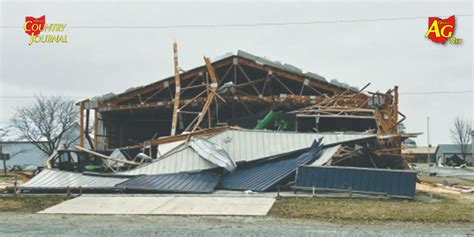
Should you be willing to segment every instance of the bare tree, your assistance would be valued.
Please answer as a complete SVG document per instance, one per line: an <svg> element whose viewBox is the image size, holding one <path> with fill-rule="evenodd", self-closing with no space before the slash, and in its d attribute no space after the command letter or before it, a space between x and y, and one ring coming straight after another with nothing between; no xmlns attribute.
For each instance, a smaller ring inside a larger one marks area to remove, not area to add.
<svg viewBox="0 0 474 237"><path fill-rule="evenodd" d="M48 97L40 95L41 96L36 96L36 100L34 104L30 106L22 107L17 108L14 116L11 120L11 126L20 133L21 136L33 144L39 149L49 156L62 144L63 144L67 147L76 141L80 137L67 135L74 133L68 132L76 125L79 118L78 114L78 110L73 101L65 97L58 96Z"/></svg>
<svg viewBox="0 0 474 237"><path fill-rule="evenodd" d="M7 137L9 133L9 131L8 127L3 127L5 128L0 128L0 142L2 142L6 139L4 138Z"/></svg>
<svg viewBox="0 0 474 237"><path fill-rule="evenodd" d="M471 125L470 121L464 119L456 116L453 127L451 128L451 132L452 138L455 143L458 147L461 152L464 161L466 161L466 157L468 153L468 148L471 142Z"/></svg>

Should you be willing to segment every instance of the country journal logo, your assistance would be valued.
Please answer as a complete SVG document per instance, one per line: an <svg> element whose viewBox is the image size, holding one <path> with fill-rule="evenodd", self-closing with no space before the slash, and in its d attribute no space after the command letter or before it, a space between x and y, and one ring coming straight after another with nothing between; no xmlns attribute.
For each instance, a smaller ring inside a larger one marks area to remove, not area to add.
<svg viewBox="0 0 474 237"><path fill-rule="evenodd" d="M43 43L67 43L68 41L67 34L63 33L65 32L66 24L56 24L58 23L50 24L46 24L46 16L44 15L38 18L30 16L25 16L25 22L23 26L25 33L30 36L28 41L28 45Z"/></svg>

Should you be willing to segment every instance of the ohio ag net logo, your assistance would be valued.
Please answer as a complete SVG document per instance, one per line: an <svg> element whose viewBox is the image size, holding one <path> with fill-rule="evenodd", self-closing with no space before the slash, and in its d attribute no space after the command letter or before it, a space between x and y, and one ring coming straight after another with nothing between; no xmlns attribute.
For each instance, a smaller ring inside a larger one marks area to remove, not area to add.
<svg viewBox="0 0 474 237"><path fill-rule="evenodd" d="M32 45L34 43L67 43L67 36L64 32L67 24L46 24L46 18L44 14L43 16L37 18L30 16L25 17L24 29L26 34L30 35L28 45Z"/></svg>
<svg viewBox="0 0 474 237"><path fill-rule="evenodd" d="M462 44L462 39L457 38L453 37L455 29L455 17L454 15L446 19L441 19L437 17L429 17L428 22L428 30L425 35L425 37L436 43L445 44L447 41L452 44Z"/></svg>

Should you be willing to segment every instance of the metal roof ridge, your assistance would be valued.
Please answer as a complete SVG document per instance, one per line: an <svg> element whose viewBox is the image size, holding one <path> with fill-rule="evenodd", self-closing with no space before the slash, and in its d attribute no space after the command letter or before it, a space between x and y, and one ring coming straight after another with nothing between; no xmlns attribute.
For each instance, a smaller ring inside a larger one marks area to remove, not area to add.
<svg viewBox="0 0 474 237"><path fill-rule="evenodd" d="M316 133L318 132L307 132L287 131L270 130L266 129L250 129L240 128L242 129L230 130L230 131L253 132L272 133L292 134L308 134L327 135L371 135L376 136L377 134L365 132L350 132L352 131L344 132L340 131L326 132ZM229 130L226 130L225 132L229 131Z"/></svg>

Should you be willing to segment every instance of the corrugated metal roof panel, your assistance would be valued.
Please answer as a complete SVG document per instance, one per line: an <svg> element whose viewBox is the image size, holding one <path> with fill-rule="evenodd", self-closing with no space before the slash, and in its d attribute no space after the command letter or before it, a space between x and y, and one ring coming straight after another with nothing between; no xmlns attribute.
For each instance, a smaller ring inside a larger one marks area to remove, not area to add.
<svg viewBox="0 0 474 237"><path fill-rule="evenodd" d="M350 87L348 84L339 82L336 80L332 80L329 82L325 80L325 78L315 73L309 72L303 73L303 71L299 68L289 64L282 63L278 61L271 60L264 57L260 57L249 53L242 50L238 50L235 56L237 56L253 61L262 65L270 66L288 72L293 73L312 80L315 80L339 87L349 89L355 92L358 92L358 88L354 87Z"/></svg>
<svg viewBox="0 0 474 237"><path fill-rule="evenodd" d="M351 187L353 192L380 194L385 194L391 196L410 198L414 198L416 185L416 172L405 170L372 169L366 168L345 167L323 166L313 167L315 166L300 166L298 170L294 188L299 189L306 189L310 190L313 188L318 189L340 191L346 191Z"/></svg>
<svg viewBox="0 0 474 237"><path fill-rule="evenodd" d="M248 162L307 148L316 139L324 138L324 144L329 145L365 139L376 138L375 134L359 133L303 133L260 130L228 130L208 138L207 141L211 142L223 149L234 162ZM187 172L217 168L219 166L210 162L202 157L194 150L189 146L184 146L175 152L152 163L139 168L124 172L120 172L120 174L131 175L153 175L173 173Z"/></svg>
<svg viewBox="0 0 474 237"><path fill-rule="evenodd" d="M63 189L68 187L73 188L113 188L117 184L127 180L127 178L103 177L99 176L83 175L85 174L56 170L45 169L29 181L21 186L21 188L26 189Z"/></svg>
<svg viewBox="0 0 474 237"><path fill-rule="evenodd" d="M330 147L323 149L319 158L313 162L308 165L309 166L321 166L323 165L330 160L341 146L342 145L338 145L336 146Z"/></svg>
<svg viewBox="0 0 474 237"><path fill-rule="evenodd" d="M153 175L184 172L203 170L217 168L218 166L202 158L190 147L186 146L180 150L173 153L152 163L146 165L132 170L124 172L120 172L120 174L131 175Z"/></svg>
<svg viewBox="0 0 474 237"><path fill-rule="evenodd" d="M227 53L223 55L216 57L212 63L234 57L240 57L249 60L253 61L258 64L272 67L306 78L324 83L332 86L351 90L355 92L359 92L358 88L349 86L345 83L341 83L337 81L332 80L329 82L323 77L315 73L309 72L303 72L303 70L297 67L290 64L286 64L278 61L268 59L268 58L257 56L242 50L237 50L237 53ZM90 99L89 103L99 101L103 102L118 97L125 95L130 92L139 90L143 88L149 87L165 81L169 81L173 80L174 76L172 76L157 81L147 85L135 87L130 88L118 94L110 93L101 96L97 96ZM204 66L199 66L187 71L191 71L197 69L201 67L206 67Z"/></svg>
<svg viewBox="0 0 474 237"><path fill-rule="evenodd" d="M170 152L175 149L176 149L183 144L184 144L184 141L174 141L176 142L171 142L157 145L157 149L158 157L165 156Z"/></svg>
<svg viewBox="0 0 474 237"><path fill-rule="evenodd" d="M202 138L197 137L190 140L189 144L193 149L195 151L199 154L199 156L212 163L220 167L222 167L231 172L236 168L236 164L228 155L225 150L213 143L207 140Z"/></svg>
<svg viewBox="0 0 474 237"><path fill-rule="evenodd" d="M219 176L202 172L200 173L183 173L159 175L144 175L135 177L115 186L132 190L138 190L162 192L185 193L208 193L213 192L220 180Z"/></svg>
<svg viewBox="0 0 474 237"><path fill-rule="evenodd" d="M223 178L223 179L219 186L224 189L241 190L266 191L274 187L287 178L295 173L297 166L309 163L318 157L322 147L316 142L314 142L310 149L306 152L296 157L283 160L275 160L269 161L243 168L237 168L234 172Z"/></svg>
<svg viewBox="0 0 474 237"><path fill-rule="evenodd" d="M332 145L352 141L372 138L376 138L377 135L365 133L305 133L289 132L262 130L228 130L209 138L208 140L222 147L235 162L259 160L263 158L282 154L306 148L310 146L314 140L324 137L323 143L326 145Z"/></svg>

